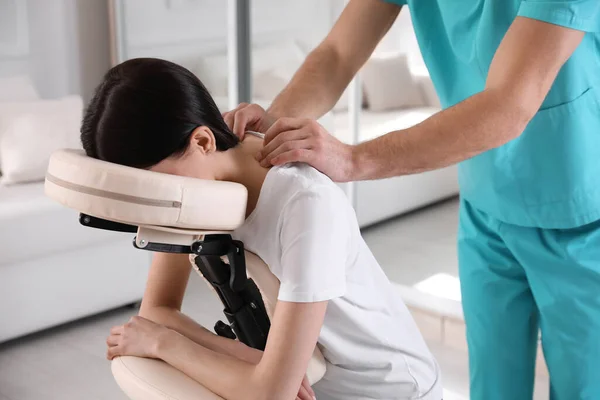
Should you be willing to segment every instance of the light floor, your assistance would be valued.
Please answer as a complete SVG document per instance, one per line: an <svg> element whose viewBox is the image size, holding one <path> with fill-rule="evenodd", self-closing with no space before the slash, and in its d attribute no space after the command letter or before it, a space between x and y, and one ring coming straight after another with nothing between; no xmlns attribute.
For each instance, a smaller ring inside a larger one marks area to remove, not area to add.
<svg viewBox="0 0 600 400"><path fill-rule="evenodd" d="M133 308L122 308L0 345L0 400L126 400L112 378L109 363L105 358L105 339L111 326L123 323L137 311ZM455 247L457 218L457 200L452 200L365 230L364 236L384 269L393 282L406 286L414 286L436 275L456 276L457 268ZM441 366L445 390L445 400L468 400L468 368L466 351L458 346L448 346L435 339L435 332L423 332ZM222 316L220 304L216 297L198 277L193 276L184 303L184 311L204 325L210 327ZM536 399L547 399L547 378L538 378ZM423 330L428 331L427 324L421 325Z"/></svg>

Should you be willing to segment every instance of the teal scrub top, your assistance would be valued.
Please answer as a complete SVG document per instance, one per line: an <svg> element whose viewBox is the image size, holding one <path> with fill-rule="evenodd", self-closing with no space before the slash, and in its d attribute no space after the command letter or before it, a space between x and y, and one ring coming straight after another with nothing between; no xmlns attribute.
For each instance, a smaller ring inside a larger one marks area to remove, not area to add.
<svg viewBox="0 0 600 400"><path fill-rule="evenodd" d="M517 15L587 32L582 42L560 71L556 80L538 112L521 136L502 146L460 163L459 170L461 196L475 207L507 223L532 227L565 229L584 225L600 219L600 0L385 0L400 5L408 5L421 52L443 107L450 107L483 90L492 59L503 37Z"/></svg>

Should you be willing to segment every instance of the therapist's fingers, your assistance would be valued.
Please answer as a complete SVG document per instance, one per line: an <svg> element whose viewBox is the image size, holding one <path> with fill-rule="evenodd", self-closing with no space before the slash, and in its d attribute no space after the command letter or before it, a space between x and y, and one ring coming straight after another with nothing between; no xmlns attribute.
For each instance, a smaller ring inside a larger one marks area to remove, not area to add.
<svg viewBox="0 0 600 400"><path fill-rule="evenodd" d="M226 122L235 135L242 139L244 138L246 131L251 130L260 132L264 132L271 126L274 121L270 115L260 106L256 104L250 104L244 103L226 115Z"/></svg>
<svg viewBox="0 0 600 400"><path fill-rule="evenodd" d="M256 156L256 159L262 163L260 164L269 163L276 156L283 152L306 147L309 145L307 132L301 130L294 130L281 133L281 134L261 149Z"/></svg>
<svg viewBox="0 0 600 400"><path fill-rule="evenodd" d="M272 159L270 165L273 166L279 166L291 163L305 163L309 164L325 174L317 165L317 160L318 156L314 150L304 149L295 149L283 153Z"/></svg>
<svg viewBox="0 0 600 400"><path fill-rule="evenodd" d="M274 164L274 160L286 153L290 153L295 154L292 160L287 162L301 162L304 160L296 159L294 157L301 157L302 152L313 150L310 143L308 139L302 140L293 140L282 143L279 147L276 148L264 158L260 161L260 165L266 168L270 167L274 165L282 165L280 164Z"/></svg>
<svg viewBox="0 0 600 400"><path fill-rule="evenodd" d="M242 109L248 106L248 103L241 103L235 108L227 112L222 115L224 119L225 122L230 129L233 130L235 121L236 113L240 111ZM243 133L241 138L239 139L243 139Z"/></svg>
<svg viewBox="0 0 600 400"><path fill-rule="evenodd" d="M297 118L284 118L279 119L273 123L269 129L265 133L264 141L264 145L267 146L280 135L285 132L296 130L300 129L307 124L309 120Z"/></svg>
<svg viewBox="0 0 600 400"><path fill-rule="evenodd" d="M283 143L295 140L302 140L308 138L308 132L303 129L301 123L295 124L291 123L287 124L280 123L280 119L267 132L263 141L263 147L256 156L257 161L261 161L277 148L281 146ZM277 129L274 132L273 129Z"/></svg>

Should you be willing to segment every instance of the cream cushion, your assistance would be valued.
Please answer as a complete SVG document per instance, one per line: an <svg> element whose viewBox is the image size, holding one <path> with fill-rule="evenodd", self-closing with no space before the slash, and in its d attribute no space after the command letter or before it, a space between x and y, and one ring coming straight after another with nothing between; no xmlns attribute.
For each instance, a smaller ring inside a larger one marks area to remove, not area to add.
<svg viewBox="0 0 600 400"><path fill-rule="evenodd" d="M185 177L164 174L118 165L87 157L83 151L71 150L61 150L54 153L49 162L45 186L46 194L63 205L93 216L133 224L203 230L233 230L242 224L245 218L247 195L246 188L242 185L230 182L207 181Z"/></svg>
<svg viewBox="0 0 600 400"><path fill-rule="evenodd" d="M421 89L418 84L413 78L408 63L407 55L394 53L385 53L374 57L367 61L361 72L364 91L368 106L371 111L381 111L411 107L416 107L423 106L425 103Z"/></svg>

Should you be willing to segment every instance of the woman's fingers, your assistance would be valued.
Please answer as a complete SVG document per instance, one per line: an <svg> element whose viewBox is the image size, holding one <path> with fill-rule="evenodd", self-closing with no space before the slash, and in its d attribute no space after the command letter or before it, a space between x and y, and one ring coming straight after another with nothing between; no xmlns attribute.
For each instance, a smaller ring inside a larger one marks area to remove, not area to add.
<svg viewBox="0 0 600 400"><path fill-rule="evenodd" d="M122 355L122 350L120 346L112 346L114 347L109 347L107 351L107 359L109 360L113 360L114 358L119 356Z"/></svg>
<svg viewBox="0 0 600 400"><path fill-rule="evenodd" d="M308 377L305 375L302 382L302 386L306 389L309 395L311 396L310 399L311 400L315 397L315 393L312 388L308 380Z"/></svg>
<svg viewBox="0 0 600 400"><path fill-rule="evenodd" d="M123 325L118 325L120 326L115 326L111 328L110 333L112 335L120 335L122 334L124 329Z"/></svg>
<svg viewBox="0 0 600 400"><path fill-rule="evenodd" d="M313 396L311 395L303 384L300 388L299 392L298 393L298 398L301 400L313 400Z"/></svg>
<svg viewBox="0 0 600 400"><path fill-rule="evenodd" d="M112 334L107 338L106 342L107 346L111 347L116 346L118 345L121 339L121 335L112 335Z"/></svg>

